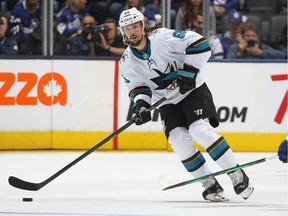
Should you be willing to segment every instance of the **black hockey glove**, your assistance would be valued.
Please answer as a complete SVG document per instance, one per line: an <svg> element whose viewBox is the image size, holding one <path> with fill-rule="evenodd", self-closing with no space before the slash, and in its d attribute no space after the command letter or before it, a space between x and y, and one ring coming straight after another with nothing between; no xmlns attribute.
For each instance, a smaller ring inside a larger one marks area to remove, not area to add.
<svg viewBox="0 0 288 216"><path fill-rule="evenodd" d="M280 145L278 149L278 152L279 160L283 162L283 163L287 163L287 140L285 139Z"/></svg>
<svg viewBox="0 0 288 216"><path fill-rule="evenodd" d="M199 71L199 69L192 67L186 64L184 64L184 68L183 69L179 69L177 73L177 81L178 85L180 88L179 92L182 94L184 94L188 91L194 89L196 85L195 83L197 75L197 74Z"/></svg>
<svg viewBox="0 0 288 216"><path fill-rule="evenodd" d="M139 99L136 103L132 110L133 113L135 113L134 120L135 124L137 125L141 125L151 120L151 111L147 109L149 109L151 105L144 100Z"/></svg>

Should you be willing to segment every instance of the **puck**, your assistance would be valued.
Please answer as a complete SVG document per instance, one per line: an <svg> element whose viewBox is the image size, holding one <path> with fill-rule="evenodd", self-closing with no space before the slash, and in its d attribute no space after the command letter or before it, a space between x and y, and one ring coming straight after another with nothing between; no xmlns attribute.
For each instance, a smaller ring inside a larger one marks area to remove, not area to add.
<svg viewBox="0 0 288 216"><path fill-rule="evenodd" d="M23 198L23 200L22 198L23 202L32 202L33 200L33 198Z"/></svg>

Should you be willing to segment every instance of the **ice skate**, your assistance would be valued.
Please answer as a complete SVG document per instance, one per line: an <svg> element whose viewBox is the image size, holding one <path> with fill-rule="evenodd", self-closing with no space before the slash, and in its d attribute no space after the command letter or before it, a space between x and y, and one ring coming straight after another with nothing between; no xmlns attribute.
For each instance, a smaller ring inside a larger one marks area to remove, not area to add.
<svg viewBox="0 0 288 216"><path fill-rule="evenodd" d="M221 202L228 201L228 199L223 193L223 189L215 178L213 177L214 178L209 178L203 181L203 185L205 189L205 190L202 194L203 198L212 202Z"/></svg>
<svg viewBox="0 0 288 216"><path fill-rule="evenodd" d="M238 195L239 194L241 195L244 200L248 199L253 192L254 191L254 187L249 183L249 179L248 177L242 169L241 170L237 170L233 172L228 174L232 181L235 193Z"/></svg>

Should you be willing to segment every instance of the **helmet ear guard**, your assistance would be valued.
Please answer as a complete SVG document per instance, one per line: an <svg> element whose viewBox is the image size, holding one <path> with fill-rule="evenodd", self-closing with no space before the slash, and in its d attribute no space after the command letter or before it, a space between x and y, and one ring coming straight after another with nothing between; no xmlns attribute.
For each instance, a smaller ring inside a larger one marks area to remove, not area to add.
<svg viewBox="0 0 288 216"><path fill-rule="evenodd" d="M123 40L123 42L125 45L129 45L130 43L130 42L126 35L124 33L122 36Z"/></svg>

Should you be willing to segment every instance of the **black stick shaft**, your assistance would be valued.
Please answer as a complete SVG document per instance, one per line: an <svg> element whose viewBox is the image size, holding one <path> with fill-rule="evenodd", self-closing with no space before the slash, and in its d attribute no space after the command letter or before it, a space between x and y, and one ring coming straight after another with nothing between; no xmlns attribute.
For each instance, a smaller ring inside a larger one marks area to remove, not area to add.
<svg viewBox="0 0 288 216"><path fill-rule="evenodd" d="M25 181L13 176L10 176L8 180L10 185L17 188L25 190L37 191L46 185L65 172L73 166L89 155L97 149L99 148L106 143L111 139L125 130L133 124L135 119L133 117L130 121L120 128L107 137L90 149L81 155L73 161L67 165L47 179L42 182L38 183L34 183ZM179 87L176 88L176 89L170 92L167 96L162 98L150 107L149 110L151 111L157 107L165 101L173 96L179 91Z"/></svg>

